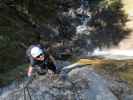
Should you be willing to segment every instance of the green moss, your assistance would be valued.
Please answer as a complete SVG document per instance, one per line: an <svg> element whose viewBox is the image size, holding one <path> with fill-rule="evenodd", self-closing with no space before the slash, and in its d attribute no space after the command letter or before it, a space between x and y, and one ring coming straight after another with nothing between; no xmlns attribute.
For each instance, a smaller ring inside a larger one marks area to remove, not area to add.
<svg viewBox="0 0 133 100"><path fill-rule="evenodd" d="M120 75L121 79L128 81L129 85L131 85L133 88L133 69L128 69L128 71L122 72L120 72Z"/></svg>

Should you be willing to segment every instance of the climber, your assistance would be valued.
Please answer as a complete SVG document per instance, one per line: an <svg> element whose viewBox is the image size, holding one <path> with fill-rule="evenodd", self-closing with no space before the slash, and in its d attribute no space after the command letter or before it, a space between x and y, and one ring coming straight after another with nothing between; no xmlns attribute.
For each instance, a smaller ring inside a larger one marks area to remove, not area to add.
<svg viewBox="0 0 133 100"><path fill-rule="evenodd" d="M38 74L45 74L49 71L47 70L50 70L55 73L57 73L57 65L55 60L53 56L48 53L48 51L39 44L35 45L31 45L27 50L26 53L30 61L30 62L27 74L29 76L27 77L31 77L36 71Z"/></svg>

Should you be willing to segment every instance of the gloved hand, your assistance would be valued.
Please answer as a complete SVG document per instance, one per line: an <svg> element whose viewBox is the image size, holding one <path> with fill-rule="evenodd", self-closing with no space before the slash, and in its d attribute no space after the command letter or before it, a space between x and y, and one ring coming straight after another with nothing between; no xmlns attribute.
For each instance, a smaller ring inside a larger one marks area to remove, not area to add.
<svg viewBox="0 0 133 100"><path fill-rule="evenodd" d="M61 71L61 65L57 64L54 64L56 68L56 72L58 75Z"/></svg>

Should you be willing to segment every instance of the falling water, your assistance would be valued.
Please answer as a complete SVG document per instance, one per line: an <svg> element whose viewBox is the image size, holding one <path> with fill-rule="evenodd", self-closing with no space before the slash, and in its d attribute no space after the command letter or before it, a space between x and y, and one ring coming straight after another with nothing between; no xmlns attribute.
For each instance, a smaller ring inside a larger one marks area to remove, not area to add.
<svg viewBox="0 0 133 100"><path fill-rule="evenodd" d="M76 33L81 34L83 33L90 34L87 32L88 30L87 24L91 18L91 13L89 11L89 0L80 0L80 5L81 3L80 7L77 9L77 13L79 16L79 20L80 18L81 23L78 27L77 25L76 32Z"/></svg>
<svg viewBox="0 0 133 100"><path fill-rule="evenodd" d="M128 50L124 49L126 50L116 49L105 49L101 50L98 48L94 50L92 54L91 52L91 55L90 54L89 52L88 55L91 56L100 56L107 58L114 59L121 59L119 60L124 59L133 59L133 49L126 49Z"/></svg>
<svg viewBox="0 0 133 100"><path fill-rule="evenodd" d="M88 22L90 18L90 13L89 15L88 8L89 4L88 0L81 0L81 4L79 9L78 9L81 15L81 17L80 17L82 25L87 25L87 21Z"/></svg>

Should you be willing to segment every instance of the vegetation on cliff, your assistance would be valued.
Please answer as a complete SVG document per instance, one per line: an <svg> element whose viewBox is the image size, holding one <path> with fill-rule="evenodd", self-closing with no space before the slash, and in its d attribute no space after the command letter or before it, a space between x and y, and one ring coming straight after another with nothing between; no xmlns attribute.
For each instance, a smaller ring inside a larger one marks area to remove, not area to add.
<svg viewBox="0 0 133 100"><path fill-rule="evenodd" d="M123 29L123 27L126 21L126 17L121 9L122 7L120 0L90 0L89 3L90 11L92 14L92 18L90 22L87 24L94 30L91 30L91 34L89 36L83 35L78 35L78 36L77 40L73 40L75 39L75 35L76 25L75 27L70 23L71 21L69 16L64 16L66 11L68 13L71 8L76 9L80 7L80 0L24 0L1 0L0 3L0 10L1 8L0 17L0 72L0 83L1 85L5 84L5 78L7 75L12 76L12 75L8 73L12 73L17 72L18 66L22 65L27 63L25 55L25 51L27 47L28 46L33 43L39 43L39 42L45 45L51 45L51 44L55 45L55 43L63 43L67 41L69 43L65 43L65 46L69 45L71 42L73 47L71 47L74 52L71 53L74 53L81 50L78 49L81 49L85 45L84 39L91 40L93 46L90 46L92 50L96 48L97 47L109 47L113 45L117 45L120 41L128 35L129 31ZM12 74L15 78L17 74L16 75ZM9 77L10 79L8 80L10 80L14 79ZM65 20L68 19L70 20ZM68 30L71 29L70 31Z"/></svg>

